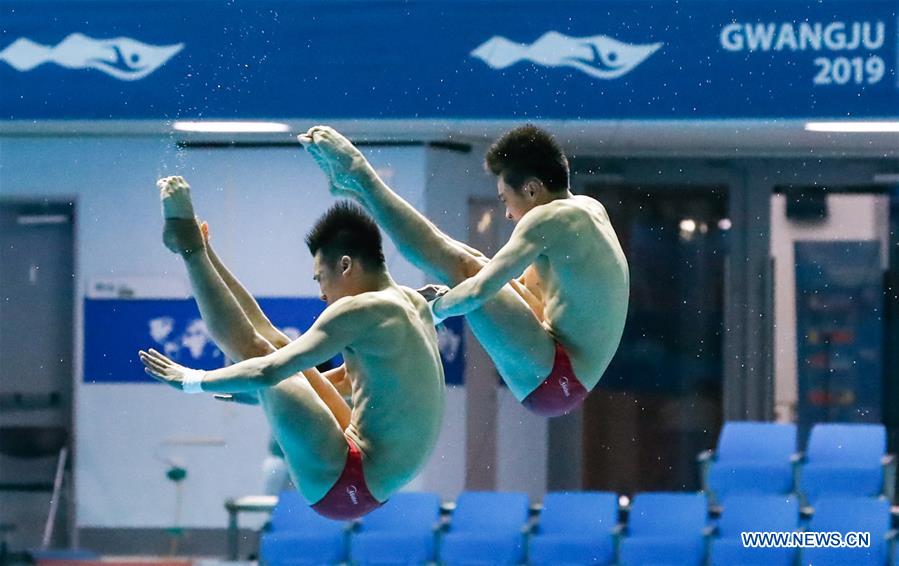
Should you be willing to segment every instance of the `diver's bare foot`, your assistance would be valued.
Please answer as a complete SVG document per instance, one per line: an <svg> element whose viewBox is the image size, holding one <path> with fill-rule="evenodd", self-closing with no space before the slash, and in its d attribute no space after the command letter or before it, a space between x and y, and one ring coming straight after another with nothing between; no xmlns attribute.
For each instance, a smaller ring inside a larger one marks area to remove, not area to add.
<svg viewBox="0 0 899 566"><path fill-rule="evenodd" d="M162 206L163 216L167 219L173 218L192 219L195 217L190 194L190 188L186 181L181 176L171 176L160 179L157 183L157 186L160 190L160 195Z"/></svg>
<svg viewBox="0 0 899 566"><path fill-rule="evenodd" d="M205 248L205 239L195 218L190 195L190 187L182 177L174 176L161 179L157 182L160 192L163 214L165 221L163 236L163 242L170 251L186 257Z"/></svg>
<svg viewBox="0 0 899 566"><path fill-rule="evenodd" d="M361 153L350 141L335 130L326 126L315 126L305 133L298 136L298 140L330 179L330 192L335 196L343 198L360 198L363 188L357 176L372 168Z"/></svg>

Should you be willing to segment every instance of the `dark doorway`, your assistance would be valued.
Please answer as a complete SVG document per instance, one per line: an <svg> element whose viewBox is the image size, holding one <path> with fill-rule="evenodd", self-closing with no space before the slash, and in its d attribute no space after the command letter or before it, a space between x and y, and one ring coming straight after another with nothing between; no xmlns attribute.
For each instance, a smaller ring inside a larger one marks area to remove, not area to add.
<svg viewBox="0 0 899 566"><path fill-rule="evenodd" d="M584 488L616 491L622 493L656 490L691 490L699 488L696 453L714 444L722 421L722 342L724 311L724 275L729 229L726 188L718 187L615 185L587 185L586 193L600 200L607 208L630 264L631 294L627 323L619 350L607 372L586 402L583 428Z"/></svg>
<svg viewBox="0 0 899 566"><path fill-rule="evenodd" d="M61 449L70 442L72 427L74 285L74 207L72 203L0 201L0 523L15 525L15 529L6 537L11 549L40 547L50 509L50 502ZM50 543L59 546L68 541L70 498L62 495Z"/></svg>

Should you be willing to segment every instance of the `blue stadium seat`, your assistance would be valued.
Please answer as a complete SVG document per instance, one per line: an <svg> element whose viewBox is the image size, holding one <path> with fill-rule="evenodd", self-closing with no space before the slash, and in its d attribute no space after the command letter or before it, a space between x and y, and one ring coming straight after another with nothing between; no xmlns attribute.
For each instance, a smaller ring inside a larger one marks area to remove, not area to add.
<svg viewBox="0 0 899 566"><path fill-rule="evenodd" d="M458 498L448 531L443 537L440 544L440 559L443 564L521 564L524 560L524 533L528 519L529 504L527 495L523 493L463 492Z"/></svg>
<svg viewBox="0 0 899 566"><path fill-rule="evenodd" d="M634 496L628 519L627 536L621 540L619 562L621 566L660 564L686 566L698 566L703 564L705 556L704 530L706 526L707 510L707 499L702 493L641 493Z"/></svg>
<svg viewBox="0 0 899 566"><path fill-rule="evenodd" d="M799 504L797 498L777 495L746 495L729 497L723 502L722 513L717 523L716 538L712 540L710 551L710 566L791 566L795 561L797 553L796 548L756 548L744 547L741 534L745 532L793 532L799 529Z"/></svg>
<svg viewBox="0 0 899 566"><path fill-rule="evenodd" d="M604 492L577 492L563 493L548 493L544 498L537 531L531 536L527 563L534 565L565 564L612 564L615 558L615 532L618 521L618 503L616 494Z"/></svg>
<svg viewBox="0 0 899 566"><path fill-rule="evenodd" d="M700 461L703 466L703 487L716 502L722 500L730 495L747 494L790 494L794 489L793 457L796 450L796 425L764 422L727 422L722 429L715 452L706 452L700 455Z"/></svg>
<svg viewBox="0 0 899 566"><path fill-rule="evenodd" d="M878 496L884 492L884 471L883 464L886 448L886 433L883 425L865 424L817 424L812 428L800 477L800 491L810 504L814 504L820 496Z"/></svg>
<svg viewBox="0 0 899 566"><path fill-rule="evenodd" d="M863 566L882 566L886 563L888 554L887 537L890 527L890 505L885 499L864 497L828 497L822 496L814 506L814 512L808 527L808 532L821 533L837 532L844 534L850 532L870 533L870 548L807 548L801 550L801 564L812 566L840 566L844 565Z"/></svg>
<svg viewBox="0 0 899 566"><path fill-rule="evenodd" d="M352 562L356 564L422 564L435 561L435 538L440 519L440 499L437 494L429 493L401 492L391 497L384 505L364 517L360 522L357 531L353 533L350 542L350 553Z"/></svg>
<svg viewBox="0 0 899 566"><path fill-rule="evenodd" d="M260 560L267 566L289 566L307 564L332 564L346 561L347 523L325 518L315 512L296 490L280 493L278 502L273 510L267 531L263 533L260 543Z"/></svg>

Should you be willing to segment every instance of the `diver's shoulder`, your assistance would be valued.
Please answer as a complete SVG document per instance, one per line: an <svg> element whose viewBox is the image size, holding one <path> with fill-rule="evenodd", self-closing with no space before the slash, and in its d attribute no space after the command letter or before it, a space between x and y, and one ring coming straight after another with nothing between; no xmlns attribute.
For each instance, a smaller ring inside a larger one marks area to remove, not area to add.
<svg viewBox="0 0 899 566"><path fill-rule="evenodd" d="M600 202L590 197L581 195L575 195L569 198L554 200L534 210L539 210L538 217L543 220L561 222L566 224L578 221L591 221L597 218L607 218L606 210Z"/></svg>
<svg viewBox="0 0 899 566"><path fill-rule="evenodd" d="M382 291L370 291L344 297L334 302L330 308L343 313L361 313L388 308L396 302Z"/></svg>
<svg viewBox="0 0 899 566"><path fill-rule="evenodd" d="M414 306L423 305L427 302L423 296L416 290L406 286L398 285L397 288L400 292L402 297L409 302Z"/></svg>
<svg viewBox="0 0 899 566"><path fill-rule="evenodd" d="M574 195L572 199L567 199L572 201L572 207L581 210L591 212L598 212L606 213L606 208L600 201L590 196L584 195Z"/></svg>
<svg viewBox="0 0 899 566"><path fill-rule="evenodd" d="M410 306L419 306L419 302L423 304L424 300L417 292L407 287L398 285L394 285L381 290L365 292L352 297L355 308L361 309L385 311L406 309Z"/></svg>

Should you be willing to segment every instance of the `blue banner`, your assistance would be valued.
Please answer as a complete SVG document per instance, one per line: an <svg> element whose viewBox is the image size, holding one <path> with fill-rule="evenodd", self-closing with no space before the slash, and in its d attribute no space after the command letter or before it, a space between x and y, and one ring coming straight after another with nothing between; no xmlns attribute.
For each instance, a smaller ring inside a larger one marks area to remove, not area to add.
<svg viewBox="0 0 899 566"><path fill-rule="evenodd" d="M209 118L426 119L606 119L853 118L899 116L897 4L894 0L626 1L367 1L239 0L235 1L3 0L0 4L0 116L4 119L186 119Z"/></svg>
<svg viewBox="0 0 899 566"><path fill-rule="evenodd" d="M214 343L194 301L190 299L85 299L84 307L85 333L84 360L84 383L132 382L156 382L145 374L137 355L138 350L153 348L165 354L178 363L196 369L215 369L225 366L226 358ZM316 298L260 298L258 302L272 323L294 340L309 328L325 307L325 303ZM464 362L463 318L454 318L437 328L438 341L448 384L461 384L463 380ZM334 364L343 363L338 356Z"/></svg>
<svg viewBox="0 0 899 566"><path fill-rule="evenodd" d="M215 369L225 366L226 358L212 340L193 299L86 299L84 306L85 335L84 379L85 383L154 381L145 372L137 356L137 350L156 349L182 365L200 369ZM323 301L312 298L269 298L258 301L274 325L293 338L297 337L311 325L324 308Z"/></svg>
<svg viewBox="0 0 899 566"><path fill-rule="evenodd" d="M806 429L818 422L881 422L884 348L884 293L879 241L844 241L840 242L799 242L795 243L799 419L800 425Z"/></svg>

